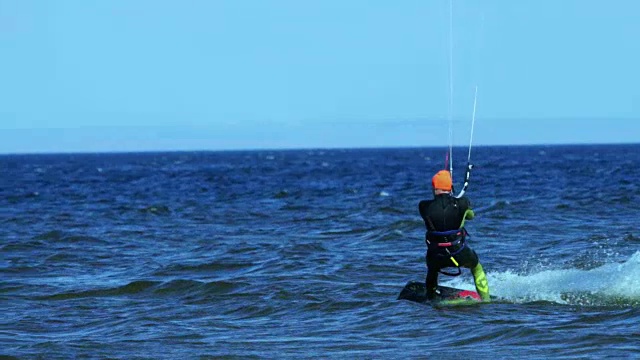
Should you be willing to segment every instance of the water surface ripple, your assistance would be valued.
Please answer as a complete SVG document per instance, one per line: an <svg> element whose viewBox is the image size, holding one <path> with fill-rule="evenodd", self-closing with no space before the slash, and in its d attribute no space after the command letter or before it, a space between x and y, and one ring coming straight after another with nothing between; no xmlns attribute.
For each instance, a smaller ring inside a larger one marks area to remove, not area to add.
<svg viewBox="0 0 640 360"><path fill-rule="evenodd" d="M430 306L395 300L406 281L425 279L423 226L416 208L419 200L430 197L430 176L443 165L443 149L316 150L118 154L0 155L0 304L4 315L0 320L0 356L23 358L449 358L464 356L478 358L632 358L640 356L640 232L636 222L640 204L640 145L600 146L477 147L474 151L475 166L469 194L479 213L477 219L468 223L472 244L483 262L493 294L503 299L494 303L462 307ZM441 282L472 290L472 277L467 270L460 278L441 277ZM465 159L465 149L459 148L454 159ZM456 163L460 180L465 163Z"/></svg>

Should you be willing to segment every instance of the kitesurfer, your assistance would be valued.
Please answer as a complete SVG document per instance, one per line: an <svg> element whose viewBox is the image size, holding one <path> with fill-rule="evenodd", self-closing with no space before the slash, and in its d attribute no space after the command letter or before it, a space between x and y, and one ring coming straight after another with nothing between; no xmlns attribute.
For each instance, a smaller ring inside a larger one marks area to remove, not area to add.
<svg viewBox="0 0 640 360"><path fill-rule="evenodd" d="M426 297L431 300L436 297L438 274L443 268L452 267L459 267L469 268L473 275L476 289L484 302L490 299L487 279L476 253L465 240L468 234L464 226L464 221L473 219L474 215L469 199L465 196L457 198L452 195L452 179L449 171L441 170L432 177L433 199L420 201L419 206L419 212L425 223L427 231L426 236L427 249L426 260L427 269L426 284Z"/></svg>

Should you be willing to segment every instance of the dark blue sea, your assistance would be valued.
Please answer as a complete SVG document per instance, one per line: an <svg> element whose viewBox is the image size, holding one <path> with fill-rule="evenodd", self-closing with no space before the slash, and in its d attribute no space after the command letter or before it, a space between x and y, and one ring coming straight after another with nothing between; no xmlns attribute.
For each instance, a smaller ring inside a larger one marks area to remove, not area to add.
<svg viewBox="0 0 640 360"><path fill-rule="evenodd" d="M94 154L0 155L0 357L27 359L58 359L81 358L139 359L428 358L640 358L640 145L595 145L583 146L475 147L471 156L475 165L468 193L478 217L466 223L475 249L486 271L492 295L501 300L468 306L433 306L395 299L408 280L424 281L424 225L418 213L418 201L431 197L430 177L444 165L446 149L436 148ZM466 162L467 148L455 148L454 180L460 188ZM441 284L467 289L475 288L468 269L460 277L440 277Z"/></svg>

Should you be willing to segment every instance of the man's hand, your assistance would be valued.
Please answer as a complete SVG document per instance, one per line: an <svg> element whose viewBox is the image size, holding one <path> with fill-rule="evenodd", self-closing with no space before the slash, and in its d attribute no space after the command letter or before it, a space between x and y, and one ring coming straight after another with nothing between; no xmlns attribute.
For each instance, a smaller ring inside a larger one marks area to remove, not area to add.
<svg viewBox="0 0 640 360"><path fill-rule="evenodd" d="M475 216L475 214L473 210L469 209L467 209L464 214L464 219L467 220L472 220Z"/></svg>

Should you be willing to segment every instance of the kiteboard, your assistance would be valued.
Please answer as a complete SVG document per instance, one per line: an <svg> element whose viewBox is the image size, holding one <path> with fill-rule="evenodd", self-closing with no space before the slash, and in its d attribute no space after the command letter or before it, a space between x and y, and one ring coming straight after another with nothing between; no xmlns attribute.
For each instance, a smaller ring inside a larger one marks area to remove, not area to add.
<svg viewBox="0 0 640 360"><path fill-rule="evenodd" d="M407 300L419 303L427 304L428 303L477 303L482 302L480 295L475 291L459 289L440 285L438 285L435 298L431 300L427 299L426 294L426 287L424 282L412 281L407 283L398 296L398 300ZM494 299L493 295L491 298Z"/></svg>

